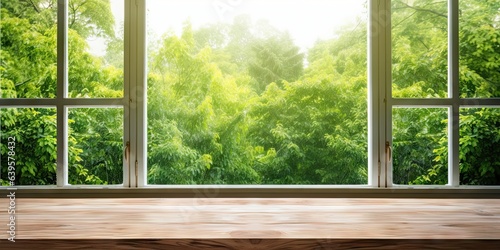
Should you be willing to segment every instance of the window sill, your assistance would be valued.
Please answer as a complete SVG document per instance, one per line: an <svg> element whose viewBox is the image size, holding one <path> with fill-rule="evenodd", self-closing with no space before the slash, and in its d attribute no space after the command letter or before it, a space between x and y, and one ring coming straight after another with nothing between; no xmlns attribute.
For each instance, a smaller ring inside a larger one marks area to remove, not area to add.
<svg viewBox="0 0 500 250"><path fill-rule="evenodd" d="M472 198L493 199L500 198L500 186L461 186L457 187L443 186L395 186L388 188L381 188L364 185L356 186L326 186L320 185L316 186L310 185L305 186L287 185L280 186L276 185L205 185L193 186L189 185L155 186L149 186L137 188L129 188L118 185L110 186L67 186L63 187L49 186L28 186L0 187L0 195L6 194L10 191L16 190L16 197L23 198L201 198L325 198Z"/></svg>

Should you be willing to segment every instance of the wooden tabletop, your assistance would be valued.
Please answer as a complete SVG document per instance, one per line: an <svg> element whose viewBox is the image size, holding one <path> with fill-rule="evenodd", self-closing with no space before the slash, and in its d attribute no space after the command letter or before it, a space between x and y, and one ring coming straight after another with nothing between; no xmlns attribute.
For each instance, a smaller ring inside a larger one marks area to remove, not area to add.
<svg viewBox="0 0 500 250"><path fill-rule="evenodd" d="M229 198L161 199L39 199L17 198L16 203L16 239L220 239L414 239L500 239L500 200L494 199L318 199L233 199ZM2 198L0 202L0 226L8 223L8 199ZM1 230L3 235L2 239L8 238L5 230Z"/></svg>

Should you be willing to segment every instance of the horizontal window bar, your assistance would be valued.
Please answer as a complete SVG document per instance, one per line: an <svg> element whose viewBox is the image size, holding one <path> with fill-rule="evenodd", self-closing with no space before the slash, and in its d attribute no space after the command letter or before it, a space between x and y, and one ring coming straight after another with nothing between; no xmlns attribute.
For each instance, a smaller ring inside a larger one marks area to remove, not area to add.
<svg viewBox="0 0 500 250"><path fill-rule="evenodd" d="M388 104L397 107L441 107L446 106L450 107L454 104L454 100L450 98L444 98L440 99L432 98L391 98ZM484 107L500 107L500 98L491 98L487 99L483 98L469 98L465 99L460 99L458 105L462 107L475 107L479 106Z"/></svg>
<svg viewBox="0 0 500 250"><path fill-rule="evenodd" d="M100 106L111 107L123 107L126 103L125 98L115 98L83 99L67 98L61 99L63 100L57 99L0 99L0 107L53 107L58 105L62 105L76 107L96 107Z"/></svg>
<svg viewBox="0 0 500 250"><path fill-rule="evenodd" d="M84 188L68 186L57 188L24 188L18 187L16 190L16 197L23 198L118 198L196 198L200 199L223 198L403 198L496 198L500 197L500 189L497 187L473 187L465 186L453 187L449 186L423 187L414 186L410 187L406 186L395 186L391 188L384 188L370 187L365 185L357 186L345 186L327 187L323 186L313 187L294 186L287 185L276 187L272 187L268 186L264 187L251 185L247 186L235 186L201 185L203 186L169 187L162 186L154 187L149 186L141 188L105 187L94 187ZM0 188L0 193L5 192L11 189L6 189Z"/></svg>
<svg viewBox="0 0 500 250"><path fill-rule="evenodd" d="M453 99L446 98L438 99L417 98L407 99L391 98L388 104L393 106L394 107L439 107L448 106L448 107L453 105Z"/></svg>
<svg viewBox="0 0 500 250"><path fill-rule="evenodd" d="M473 107L477 106L488 107L500 107L500 98L492 98L488 99L482 98L469 98L465 99L460 99L460 106L463 107Z"/></svg>

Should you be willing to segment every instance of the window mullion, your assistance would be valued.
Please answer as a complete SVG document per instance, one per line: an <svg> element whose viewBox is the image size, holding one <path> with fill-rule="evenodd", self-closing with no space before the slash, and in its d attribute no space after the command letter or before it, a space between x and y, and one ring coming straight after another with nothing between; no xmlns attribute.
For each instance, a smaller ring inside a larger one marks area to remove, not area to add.
<svg viewBox="0 0 500 250"><path fill-rule="evenodd" d="M124 52L125 60L124 65L125 87L125 97L127 101L127 105L125 119L125 142L129 142L129 146L128 151L129 151L128 160L124 162L124 187L136 187L136 176L135 172L136 150L136 94L134 90L136 83L136 41L137 33L135 28L136 26L136 15L135 0L125 0L125 13Z"/></svg>
<svg viewBox="0 0 500 250"><path fill-rule="evenodd" d="M137 15L136 17L135 28L137 33L136 40L136 64L135 68L137 72L136 75L136 79L134 87L137 101L136 106L137 111L136 132L137 151L136 152L136 174L137 186L140 187L147 185L147 107L146 105L147 101L147 90L146 83L147 85L146 76L147 68L146 35L146 0L136 0L135 6Z"/></svg>
<svg viewBox="0 0 500 250"><path fill-rule="evenodd" d="M130 153L127 170L124 171L124 180L129 184L124 186L133 187L143 186L146 184L145 177L146 142L145 144L146 130L145 120L146 113L145 108L146 93L145 88L146 56L145 39L146 41L145 22L145 1L141 0L126 0L125 9L125 80L126 84L125 87L127 92L126 97L128 101L128 107L125 124L126 124L125 132L130 143Z"/></svg>
<svg viewBox="0 0 500 250"><path fill-rule="evenodd" d="M390 113L386 112L390 109L390 104L386 101L390 99L390 86L391 82L390 77L391 67L390 44L390 0L371 0L369 3L369 12L370 12L368 36L368 75L369 80L368 89L368 106L369 137L368 141L369 169L369 185L382 187L386 186L385 182L390 183L386 170L390 172L390 166L386 166L385 151L385 146L386 138L390 138Z"/></svg>
<svg viewBox="0 0 500 250"><path fill-rule="evenodd" d="M459 110L460 106L459 87L459 5L458 0L449 0L448 3L448 91L453 103L449 113L448 122L449 135L448 146L449 150L448 155L449 168L448 175L448 185L455 186L459 186Z"/></svg>
<svg viewBox="0 0 500 250"><path fill-rule="evenodd" d="M57 17L58 21L57 28L57 99L56 97L57 107L57 172L56 176L57 180L57 186L60 187L68 185L68 143L67 139L68 133L68 112L67 108L64 104L64 100L67 96L68 76L68 12L68 0L58 0L57 11Z"/></svg>
<svg viewBox="0 0 500 250"><path fill-rule="evenodd" d="M383 63L383 76L382 80L385 87L383 100L380 101L382 107L385 107L385 123L384 125L385 129L384 133L385 137L380 143L382 144L381 153L383 161L385 164L385 168L383 172L385 176L385 182L382 184L386 187L391 187L393 183L392 147L392 110L393 106L392 97L392 40L391 36L392 34L391 11L391 0L384 0L383 10L385 19L384 25L383 44L382 50L384 53L384 60L380 63Z"/></svg>
<svg viewBox="0 0 500 250"><path fill-rule="evenodd" d="M376 80L378 72L377 70L378 50L377 51L378 42L375 38L375 33L376 35L378 25L376 19L376 15L378 8L378 0L370 0L368 3L369 18L368 19L368 61L368 179L368 185L373 186L379 186L379 164L378 149L377 145L378 141L378 115L379 111L378 106L378 85Z"/></svg>

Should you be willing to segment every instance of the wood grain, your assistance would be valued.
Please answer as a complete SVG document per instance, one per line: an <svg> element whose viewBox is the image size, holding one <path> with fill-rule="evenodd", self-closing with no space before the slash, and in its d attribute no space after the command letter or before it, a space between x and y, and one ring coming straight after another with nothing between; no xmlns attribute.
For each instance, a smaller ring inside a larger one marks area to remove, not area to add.
<svg viewBox="0 0 500 250"><path fill-rule="evenodd" d="M97 244L103 249L112 249L102 246L113 243L113 249L140 249L133 247L152 245L151 249L165 249L155 245L171 246L167 249L186 249L187 245L195 249L336 249L354 244L361 249L385 249L396 242L407 249L425 244L435 244L436 249L445 246L465 247L470 246L500 246L500 200L496 199L271 199L204 198L182 199L31 199L18 198L16 202L16 243L8 242L6 230L2 230L1 245L24 246L31 250L30 244L56 244L50 249L63 249L56 246L69 244L70 249L84 249L73 245L75 241L81 246ZM6 225L8 221L7 211L8 201L2 198L0 204L0 225Z"/></svg>
<svg viewBox="0 0 500 250"><path fill-rule="evenodd" d="M22 250L31 249L68 249L72 250L95 249L112 249L125 250L156 249L161 250L165 249L174 250L205 249L232 249L243 250L250 249L281 250L286 249L295 250L306 250L310 249L315 250L363 249L397 250L402 249L406 250L437 249L465 249L478 250L476 249L492 250L499 249L500 245L500 241L492 240L424 240L392 239L388 240L352 239L343 240L339 239L264 239L260 240L250 239L164 239L160 240L142 239L126 239L128 240L105 239L95 240L22 240L12 243L5 240L0 240L0 246L6 246L6 249L18 249Z"/></svg>

